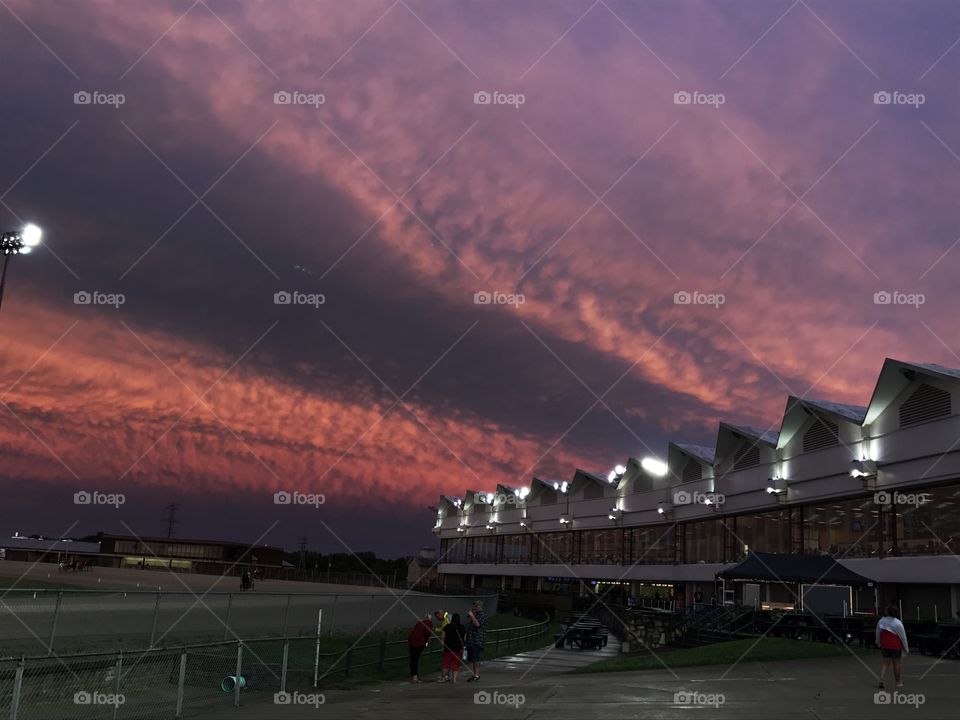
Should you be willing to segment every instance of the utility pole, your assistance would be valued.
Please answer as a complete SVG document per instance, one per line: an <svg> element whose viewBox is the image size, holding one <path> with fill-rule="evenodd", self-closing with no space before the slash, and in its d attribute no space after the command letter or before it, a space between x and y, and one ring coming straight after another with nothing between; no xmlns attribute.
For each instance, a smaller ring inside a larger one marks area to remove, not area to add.
<svg viewBox="0 0 960 720"><path fill-rule="evenodd" d="M301 537L298 542L298 546L297 546L299 554L298 566L298 570L302 572L306 570L307 537Z"/></svg>
<svg viewBox="0 0 960 720"><path fill-rule="evenodd" d="M166 530L165 535L168 539L172 537L174 528L178 521L175 517L180 506L176 503L170 503L165 508L167 514L163 521L166 525Z"/></svg>

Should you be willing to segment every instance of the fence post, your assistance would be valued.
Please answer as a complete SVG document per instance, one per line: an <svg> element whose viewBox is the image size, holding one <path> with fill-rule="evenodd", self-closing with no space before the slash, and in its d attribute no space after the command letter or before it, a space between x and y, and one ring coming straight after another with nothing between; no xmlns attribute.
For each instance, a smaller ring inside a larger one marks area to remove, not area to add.
<svg viewBox="0 0 960 720"><path fill-rule="evenodd" d="M335 623L335 614L339 595L337 593L334 597L334 601L333 606L331 611L331 615L329 623L330 630L329 635L333 635Z"/></svg>
<svg viewBox="0 0 960 720"><path fill-rule="evenodd" d="M156 594L155 604L152 621L149 647L153 647L155 641L159 610L161 599L161 593L159 589Z"/></svg>
<svg viewBox="0 0 960 720"><path fill-rule="evenodd" d="M285 639L283 647L282 662L280 685L280 693L286 693L286 684L288 667L289 645L289 640Z"/></svg>
<svg viewBox="0 0 960 720"><path fill-rule="evenodd" d="M382 675L385 663L386 651L386 639L382 638L380 642L379 655L379 670Z"/></svg>
<svg viewBox="0 0 960 720"><path fill-rule="evenodd" d="M229 635L229 626L231 615L233 596L232 591L228 596L227 606L224 623L224 629L223 640L227 640Z"/></svg>
<svg viewBox="0 0 960 720"><path fill-rule="evenodd" d="M120 696L122 673L122 650L117 659L114 671L115 673L115 689L112 716L114 720L116 720L119 710L121 704L118 700Z"/></svg>
<svg viewBox="0 0 960 720"><path fill-rule="evenodd" d="M47 657L51 656L53 653L53 649L59 614L62 602L63 592L58 592L54 613L52 620L49 641L47 647Z"/></svg>
<svg viewBox="0 0 960 720"><path fill-rule="evenodd" d="M242 641L237 644L237 658L235 678L234 707L240 707L240 694L242 679L241 681L243 644Z"/></svg>
<svg viewBox="0 0 960 720"><path fill-rule="evenodd" d="M368 617L366 625L367 628L370 628L372 619L374 601L375 599L375 595L371 594L370 598L370 602L368 610Z"/></svg>
<svg viewBox="0 0 960 720"><path fill-rule="evenodd" d="M345 657L345 675L348 676L350 675L352 661L353 647L351 646L348 650Z"/></svg>
<svg viewBox="0 0 960 720"><path fill-rule="evenodd" d="M175 717L179 720L182 716L184 695L185 679L187 660L187 653L185 649L181 655L179 673L177 695L176 713Z"/></svg>
<svg viewBox="0 0 960 720"><path fill-rule="evenodd" d="M288 634L288 621L292 595L291 594L287 594L286 602L284 611L283 616L281 633L281 637L286 638Z"/></svg>
<svg viewBox="0 0 960 720"><path fill-rule="evenodd" d="M10 710L10 720L17 720L19 703L21 693L24 668L24 660L21 658L16 670L14 681Z"/></svg>

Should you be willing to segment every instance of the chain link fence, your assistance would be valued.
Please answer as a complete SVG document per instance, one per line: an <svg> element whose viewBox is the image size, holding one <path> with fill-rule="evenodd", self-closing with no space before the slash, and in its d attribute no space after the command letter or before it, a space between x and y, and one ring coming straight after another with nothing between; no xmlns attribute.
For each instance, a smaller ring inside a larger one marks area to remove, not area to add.
<svg viewBox="0 0 960 720"><path fill-rule="evenodd" d="M482 598L490 615L497 613L497 594L438 595L415 592L402 592L319 594L259 592L202 593L143 591L53 590L7 590L0 598L0 657L89 652L93 650L122 650L258 637L316 636L319 616L322 612L321 632L329 635L409 626L414 620L439 608L465 612L472 600Z"/></svg>
<svg viewBox="0 0 960 720"><path fill-rule="evenodd" d="M155 648L140 652L92 653L0 660L0 717L12 720L51 720L60 718L134 720L204 717L214 709L259 704L321 705L326 701L321 691L332 681L353 677L374 679L401 676L407 671L407 641L382 638L356 642L344 637L337 646L337 638L299 636L191 645L178 648ZM528 625L487 631L487 648L492 657L514 647L547 640L551 632L550 619ZM422 667L439 666L439 648L435 641L422 657Z"/></svg>

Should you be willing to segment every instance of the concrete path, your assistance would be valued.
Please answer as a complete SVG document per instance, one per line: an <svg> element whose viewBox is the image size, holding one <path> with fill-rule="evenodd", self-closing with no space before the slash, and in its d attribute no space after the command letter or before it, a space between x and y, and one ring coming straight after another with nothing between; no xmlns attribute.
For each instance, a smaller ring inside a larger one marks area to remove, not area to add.
<svg viewBox="0 0 960 720"><path fill-rule="evenodd" d="M503 670L485 669L480 683L386 683L350 691L324 691L324 705L273 705L271 697L244 697L242 708L208 708L201 716L212 719L259 720L302 720L306 719L359 720L366 717L391 720L455 717L459 720L497 720L504 717L526 720L675 720L695 718L726 720L889 720L898 718L929 720L958 717L956 688L960 685L960 663L910 655L904 663L905 688L890 703L876 701L878 660L849 657L705 667L623 673L587 674L532 673L522 680L505 660Z"/></svg>
<svg viewBox="0 0 960 720"><path fill-rule="evenodd" d="M484 677L494 677L498 681L506 681L512 678L538 677L544 675L554 675L565 672L605 659L619 655L621 642L611 635L606 646L599 651L582 651L568 648L558 649L552 645L546 648L499 658L484 663L480 673Z"/></svg>

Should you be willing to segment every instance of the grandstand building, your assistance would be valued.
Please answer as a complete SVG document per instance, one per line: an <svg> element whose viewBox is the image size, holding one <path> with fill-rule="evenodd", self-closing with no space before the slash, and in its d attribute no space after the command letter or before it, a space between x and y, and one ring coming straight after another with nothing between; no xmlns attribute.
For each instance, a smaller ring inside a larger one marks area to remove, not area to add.
<svg viewBox="0 0 960 720"><path fill-rule="evenodd" d="M871 611L879 603L900 602L906 617L952 619L960 609L960 403L960 370L886 359L866 408L789 396L781 420L767 430L720 422L714 448L671 441L665 458L631 458L610 472L575 471L570 479L534 478L529 488L498 487L441 497L434 531L441 540L440 573L445 588L480 587L519 592L585 594L588 590L614 586L626 596L672 598L676 603L744 601L718 577L755 551L786 556L827 555L871 582L867 587L851 590L850 610ZM792 607L797 599L774 582L750 591L764 607Z"/></svg>

